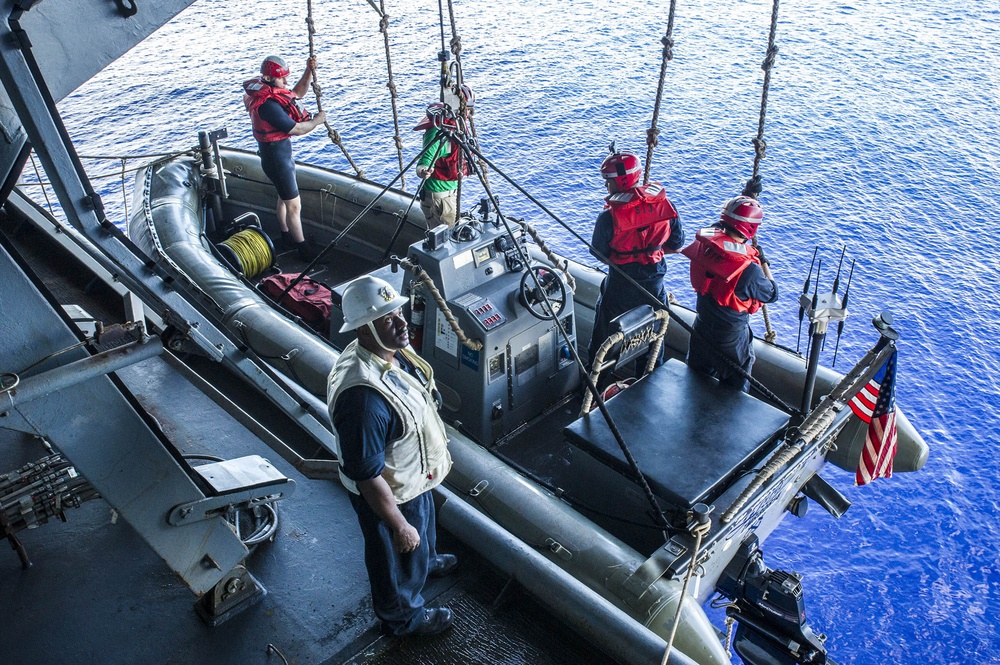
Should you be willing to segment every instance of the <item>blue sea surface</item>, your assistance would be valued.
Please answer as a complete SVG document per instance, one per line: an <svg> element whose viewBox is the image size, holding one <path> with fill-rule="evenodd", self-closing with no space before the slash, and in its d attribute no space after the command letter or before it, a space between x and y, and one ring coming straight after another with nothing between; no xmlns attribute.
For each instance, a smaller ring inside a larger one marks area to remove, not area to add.
<svg viewBox="0 0 1000 665"><path fill-rule="evenodd" d="M996 527L1000 374L996 341L1000 336L1000 256L993 241L1000 213L1000 2L978 0L804 0L782 4L766 121L767 154L761 166L766 220L760 235L783 296L770 310L780 344L797 346L797 298L816 246L823 261L822 284L830 286L842 245L854 267L848 324L839 345L838 369L845 372L876 340L869 320L882 309L892 310L901 334L897 401L932 448L924 470L853 488L853 475L829 466L823 475L855 503L839 521L815 506L802 520L789 517L763 547L768 565L803 573L809 619L840 665L1000 663L1000 529ZM604 192L597 168L611 141L645 155L645 131L651 120L669 4L630 0L457 0L455 7L466 79L478 94L475 119L484 153L578 233L588 238ZM264 56L281 53L298 75L309 52L304 3L252 3L201 0L59 105L81 155L139 155L192 147L200 130L228 127L230 145L255 150L241 96L241 81L252 77ZM689 235L717 218L721 206L751 173L771 3L760 0L690 0L677 3L674 58L669 64L651 176L664 183ZM315 3L316 45L324 107L353 157L371 180L388 182L398 170L379 16L364 0ZM437 95L439 32L437 1L388 1L389 32L407 162L418 152L419 134L410 131ZM507 213L527 217L560 252L593 264L582 244L494 175L491 180ZM123 225L132 184L121 185L118 161L85 160L113 220ZM346 161L321 130L295 140L296 158L349 171ZM684 260L672 260L667 285L683 304L694 304ZM465 201L479 200L475 187L465 188Z"/></svg>

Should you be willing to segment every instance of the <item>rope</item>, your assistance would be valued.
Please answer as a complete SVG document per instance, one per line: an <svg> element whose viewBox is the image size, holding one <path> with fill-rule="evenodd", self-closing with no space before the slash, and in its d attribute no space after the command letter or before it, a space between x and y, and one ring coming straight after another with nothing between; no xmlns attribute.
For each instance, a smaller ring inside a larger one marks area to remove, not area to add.
<svg viewBox="0 0 1000 665"><path fill-rule="evenodd" d="M683 604L690 579L696 567L699 553L704 536L708 534L711 528L711 522L710 519L707 523L696 525L692 530L695 540L695 544L690 564L684 578L670 633L664 653L661 661L661 665L667 665L672 647L680 621Z"/></svg>
<svg viewBox="0 0 1000 665"><path fill-rule="evenodd" d="M461 59L462 46L461 39L457 31L457 24L452 0L448 0L448 7L450 24L452 35L450 42L450 49L455 58L455 92L459 100L458 117L468 124L467 135L471 135L471 141L478 146L478 139L476 127L468 107L466 97L462 88L464 81L464 71ZM480 176L488 187L489 182L485 162L480 159L477 163L480 171ZM456 194L456 210L461 210L460 204L462 183L460 177ZM464 152L459 156L458 171L462 172L463 161L466 157ZM443 27L442 29L442 48L443 46Z"/></svg>
<svg viewBox="0 0 1000 665"><path fill-rule="evenodd" d="M646 302L656 309L664 309L664 304L650 294L631 277L594 249L590 242L583 237L534 197L490 160L484 157L477 148L472 147L473 152L484 160L489 167L508 183L590 250L593 255L609 265L610 269L618 271L619 275L635 288ZM729 357L719 351L712 341L705 340L733 369L750 382L751 386L773 403L789 413L796 414L802 413L797 407L788 404L779 398L776 394L755 378ZM670 317L685 329L690 335L699 334L689 324L667 306Z"/></svg>
<svg viewBox="0 0 1000 665"><path fill-rule="evenodd" d="M241 271L248 278L256 277L272 265L273 257L270 246L261 232L253 228L246 228L234 234L225 240L221 244L232 250L239 262Z"/></svg>
<svg viewBox="0 0 1000 665"><path fill-rule="evenodd" d="M411 272L428 291L437 304L439 309L445 317L460 342L468 348L474 351L482 350L485 346L481 340L468 338L442 295L428 274L419 266L404 258L399 260L400 265Z"/></svg>
<svg viewBox="0 0 1000 665"><path fill-rule="evenodd" d="M380 0L380 15L379 30L383 34L386 58L388 78L387 86L390 92L391 105L392 109L394 130L394 140L397 151L399 170L403 171L403 143L400 132L397 104L398 94L393 75L390 51L390 44L388 30L389 18L386 13L384 0ZM405 178L400 178L401 189L405 190Z"/></svg>
<svg viewBox="0 0 1000 665"><path fill-rule="evenodd" d="M127 221L129 218L126 185L125 179L127 158L121 157L121 164L122 168L121 173L121 186L123 197L123 203L125 218Z"/></svg>
<svg viewBox="0 0 1000 665"><path fill-rule="evenodd" d="M534 227L523 220L512 220L519 223L523 230L528 233L549 261L551 265L560 271L563 275L567 284L571 291L575 293L576 289L576 284L575 279L569 271L569 262L566 258L561 260L548 246Z"/></svg>
<svg viewBox="0 0 1000 665"><path fill-rule="evenodd" d="M642 489L657 523L662 529L664 540L668 540L669 523L647 480L640 470L637 463L608 409L595 384L584 370L585 366L575 346L572 342L562 322L557 315L553 320L561 337L572 355L575 362L582 372L587 385L587 390L594 398L614 438L634 475L634 480ZM479 178L492 205L509 236L514 239L513 232L506 217L501 212L499 202L486 181L482 171L474 162L474 171ZM517 186L512 180L501 172L473 145L466 141L459 141L461 148L478 156L501 175L506 181ZM514 246L517 250L525 266L530 264L519 243L515 242ZM540 292L545 293L534 271L530 271L536 287ZM520 191L544 210L549 211L518 186ZM551 303L546 296L549 311L553 311ZM572 233L579 238L575 231L566 227Z"/></svg>
<svg viewBox="0 0 1000 665"><path fill-rule="evenodd" d="M761 471L743 491L721 517L721 523L728 523L766 481L793 459L810 443L829 428L835 418L835 412L841 410L845 401L857 393L870 379L864 374L868 369L881 366L894 347L881 338L876 346L871 349L806 418L798 430L799 435L793 444L785 443L775 452Z"/></svg>
<svg viewBox="0 0 1000 665"><path fill-rule="evenodd" d="M306 22L308 27L309 57L311 76L311 86L315 96L318 113L323 111L321 99L322 95L322 88L318 81L316 70L316 64L314 42L315 27L312 8L312 0L307 0L307 15ZM349 154L338 131L333 128L327 120L323 122L331 142L337 145L359 178L364 178L363 172L355 163Z"/></svg>
<svg viewBox="0 0 1000 665"><path fill-rule="evenodd" d="M665 82L665 76L668 62L673 59L673 31L675 18L676 0L671 0L670 5L667 30L661 41L664 48L654 109L650 127L647 131L647 152L643 183L648 184L650 180L651 165L654 146L658 145L659 130L657 126Z"/></svg>
<svg viewBox="0 0 1000 665"><path fill-rule="evenodd" d="M764 131L771 72L776 60L778 49L776 45L776 34L779 5L780 0L773 0L767 51L761 66L764 72L757 134L752 141L755 153L752 170L752 176L745 184L742 194L756 199L762 190L762 181L760 173L760 163L765 158L767 145L764 136ZM772 327L768 306L765 304L760 307L765 325L765 341L769 343L775 343L777 333ZM752 244L756 249L760 247L756 234L752 240ZM765 265L765 272L768 279L773 279L768 268Z"/></svg>
<svg viewBox="0 0 1000 665"><path fill-rule="evenodd" d="M658 326L648 350L647 361L641 376L645 376L653 370L669 324L669 315L667 310L659 309L654 311L654 316ZM595 356L591 363L591 380L596 384L601 374L604 370L603 363L606 355L614 345L624 340L624 334L620 331L612 334L604 341L595 353ZM581 417L590 412L592 405L592 394L585 392L580 413Z"/></svg>

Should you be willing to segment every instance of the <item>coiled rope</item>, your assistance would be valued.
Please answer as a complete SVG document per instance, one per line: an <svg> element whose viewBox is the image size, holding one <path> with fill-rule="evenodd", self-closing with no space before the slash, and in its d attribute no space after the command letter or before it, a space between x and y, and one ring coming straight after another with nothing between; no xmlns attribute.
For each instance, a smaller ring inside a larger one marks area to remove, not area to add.
<svg viewBox="0 0 1000 665"><path fill-rule="evenodd" d="M669 11L668 24L665 35L661 40L663 48L659 80L653 114L650 127L647 131L647 152L643 183L647 185L650 181L651 164L654 147L658 145L658 139L659 131L657 126L665 82L665 76L668 62L673 59L673 48L674 44L673 33L676 5L676 0L671 0Z"/></svg>
<svg viewBox="0 0 1000 665"><path fill-rule="evenodd" d="M238 262L237 268L248 278L256 277L272 266L273 260L273 250L269 240L257 228L246 228L234 234L220 243L231 250Z"/></svg>
<svg viewBox="0 0 1000 665"><path fill-rule="evenodd" d="M481 340L468 338L442 295L435 285L432 279L420 266L415 264L407 258L398 259L398 264L410 271L434 299L445 318L461 343L468 348L477 352L485 347Z"/></svg>
<svg viewBox="0 0 1000 665"><path fill-rule="evenodd" d="M307 16L306 21L308 28L309 53L311 74L311 86L315 96L318 113L323 111L321 99L322 95L322 88L318 81L316 70L316 64L314 42L315 27L312 8L312 0L307 0ZM356 172L357 177L364 178L363 171L357 166L349 154L338 131L333 128L327 120L323 122L331 142L338 146L350 165Z"/></svg>

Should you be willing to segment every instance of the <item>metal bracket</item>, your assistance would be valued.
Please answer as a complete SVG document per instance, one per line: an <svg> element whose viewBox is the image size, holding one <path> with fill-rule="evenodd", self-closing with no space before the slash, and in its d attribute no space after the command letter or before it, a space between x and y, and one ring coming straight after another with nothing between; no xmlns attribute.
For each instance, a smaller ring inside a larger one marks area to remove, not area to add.
<svg viewBox="0 0 1000 665"><path fill-rule="evenodd" d="M262 600L267 594L266 590L247 570L243 565L237 565L219 582L206 594L195 603L195 607L200 617L210 626L215 627L239 613Z"/></svg>
<svg viewBox="0 0 1000 665"><path fill-rule="evenodd" d="M687 552L687 548L671 539L634 571L632 575L625 579L622 585L624 589L633 594L636 598L640 598L646 591L672 567L677 560Z"/></svg>
<svg viewBox="0 0 1000 665"><path fill-rule="evenodd" d="M257 454L245 457L194 467L195 471L211 486L215 494L201 499L180 504L170 510L167 520L172 526L179 526L216 517L230 507L266 497L276 500L290 497L294 491L295 482L283 475L265 459Z"/></svg>

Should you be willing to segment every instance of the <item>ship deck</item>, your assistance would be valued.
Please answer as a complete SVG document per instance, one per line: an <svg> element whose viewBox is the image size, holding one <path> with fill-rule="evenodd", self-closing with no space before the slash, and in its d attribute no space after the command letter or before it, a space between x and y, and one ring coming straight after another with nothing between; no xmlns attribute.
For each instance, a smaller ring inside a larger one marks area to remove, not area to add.
<svg viewBox="0 0 1000 665"><path fill-rule="evenodd" d="M33 565L25 571L13 550L0 555L0 597L7 612L0 628L6 658L17 663L271 663L322 664L347 663L581 663L585 665L610 662L569 629L554 621L525 593L481 559L442 532L439 549L458 553L463 562L458 575L432 582L426 591L431 605L446 604L456 610L456 627L442 636L393 640L382 637L371 606L359 529L345 491L334 481L308 480L160 359L155 357L117 372L182 453L205 453L228 458L260 454L296 483L295 495L280 503L280 525L274 542L261 544L245 564L268 592L261 601L213 629L202 622L193 608L195 597L124 520L99 498L66 512L66 523L55 521L17 534ZM0 218L0 225L61 303L74 303L108 323L118 320L115 301L98 285L64 276L83 272L33 228ZM47 454L39 442L4 436L0 430L0 474ZM269 425L281 433L281 414L274 412Z"/></svg>

